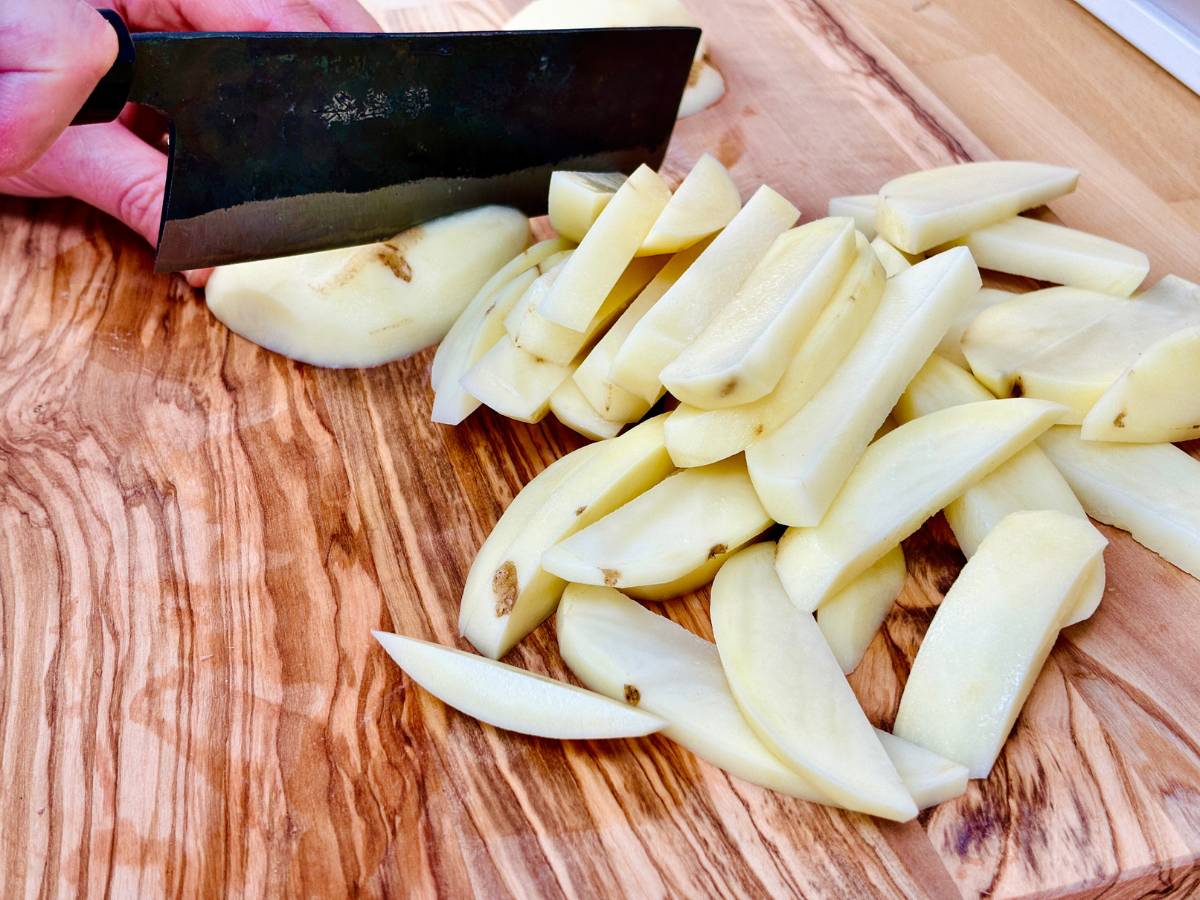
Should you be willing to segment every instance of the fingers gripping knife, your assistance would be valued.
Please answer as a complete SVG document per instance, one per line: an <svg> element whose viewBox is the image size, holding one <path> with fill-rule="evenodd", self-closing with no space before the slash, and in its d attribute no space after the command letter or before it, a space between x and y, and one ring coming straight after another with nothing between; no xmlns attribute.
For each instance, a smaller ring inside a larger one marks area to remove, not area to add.
<svg viewBox="0 0 1200 900"><path fill-rule="evenodd" d="M544 212L549 176L554 169L630 172L642 162L656 167L664 156L700 32L694 28L595 29L570 31L344 35L304 34L129 33L118 14L105 10L122 44L118 59L76 119L75 125L113 120L127 101L143 104L165 114L170 122L169 164L156 270L174 271L372 242L434 217L492 202L516 206L533 215Z"/></svg>

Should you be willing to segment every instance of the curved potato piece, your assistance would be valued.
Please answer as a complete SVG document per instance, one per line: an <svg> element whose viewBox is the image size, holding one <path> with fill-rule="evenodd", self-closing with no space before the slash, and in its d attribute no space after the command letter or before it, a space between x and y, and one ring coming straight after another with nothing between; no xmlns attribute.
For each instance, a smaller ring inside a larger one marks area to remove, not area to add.
<svg viewBox="0 0 1200 900"><path fill-rule="evenodd" d="M624 423L607 420L596 411L579 389L573 379L567 378L550 397L549 409L560 423L593 441L599 441L616 437Z"/></svg>
<svg viewBox="0 0 1200 900"><path fill-rule="evenodd" d="M876 237L875 221L878 199L876 194L836 196L829 200L827 208L827 215L831 217L847 216L852 218L855 222L855 226L868 240L872 240Z"/></svg>
<svg viewBox="0 0 1200 900"><path fill-rule="evenodd" d="M576 244L581 241L619 188L625 183L627 176L621 173L603 173L555 171L551 176L548 198L548 213L551 226L561 237Z"/></svg>
<svg viewBox="0 0 1200 900"><path fill-rule="evenodd" d="M878 235L871 242L871 246L883 266L887 278L891 278L910 268L922 258L917 254L908 254L901 251Z"/></svg>
<svg viewBox="0 0 1200 900"><path fill-rule="evenodd" d="M850 673L856 668L887 616L904 586L907 576L905 559L902 548L897 545L840 591L835 594L817 610L817 623L843 672Z"/></svg>
<svg viewBox="0 0 1200 900"><path fill-rule="evenodd" d="M675 191L638 250L639 257L677 253L688 248L726 226L741 209L740 192L725 167L706 152L699 159Z"/></svg>

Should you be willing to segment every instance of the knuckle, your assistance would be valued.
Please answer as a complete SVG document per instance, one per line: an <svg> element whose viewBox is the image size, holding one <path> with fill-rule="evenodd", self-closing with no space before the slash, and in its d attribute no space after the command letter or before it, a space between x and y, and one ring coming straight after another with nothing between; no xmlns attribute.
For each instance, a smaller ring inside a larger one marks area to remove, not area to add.
<svg viewBox="0 0 1200 900"><path fill-rule="evenodd" d="M116 208L117 217L135 230L148 237L157 234L157 227L161 213L162 193L163 187L155 177L143 176L123 186L118 194Z"/></svg>

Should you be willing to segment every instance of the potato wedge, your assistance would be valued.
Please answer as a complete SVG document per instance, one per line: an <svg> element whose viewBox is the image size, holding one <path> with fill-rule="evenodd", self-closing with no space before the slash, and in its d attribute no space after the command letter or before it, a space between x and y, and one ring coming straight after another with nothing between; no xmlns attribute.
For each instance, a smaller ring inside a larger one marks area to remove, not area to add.
<svg viewBox="0 0 1200 900"><path fill-rule="evenodd" d="M1015 512L996 526L969 561L939 607L919 649L903 691L893 733L967 767L971 778L987 777L1051 649L1067 614L1078 602L1078 595L1090 569L1101 565L1106 542L1088 523L1055 511Z"/></svg>
<svg viewBox="0 0 1200 900"><path fill-rule="evenodd" d="M724 563L735 550L711 557L691 572L669 582L655 585L647 585L625 588L624 592L629 596L645 602L660 602L680 597L698 590L711 582Z"/></svg>
<svg viewBox="0 0 1200 900"><path fill-rule="evenodd" d="M774 569L775 544L761 542L734 555L718 572L712 588L711 615L720 660L738 706L755 734L777 755L842 807L897 821L907 821L917 816L916 806L887 755L812 616L793 607Z"/></svg>
<svg viewBox="0 0 1200 900"><path fill-rule="evenodd" d="M966 302L980 286L979 274L967 250L956 248L922 262L888 282L880 306L857 343L813 398L785 423L747 448L746 457L755 487L773 519L784 524L802 526L819 523L845 480L910 379L915 375Z"/></svg>
<svg viewBox="0 0 1200 900"><path fill-rule="evenodd" d="M762 743L747 724L732 695L715 645L645 608L614 589L572 584L565 589L555 622L560 652L569 669L588 687L615 700L622 699L670 723L662 733L710 763L746 781L799 798L821 802L826 799L812 783L785 764Z"/></svg>
<svg viewBox="0 0 1200 900"><path fill-rule="evenodd" d="M717 103L726 92L725 80L719 70L705 60L704 62L694 62L679 107L677 118L684 118L695 114Z"/></svg>
<svg viewBox="0 0 1200 900"><path fill-rule="evenodd" d="M459 381L466 393L491 409L509 418L528 423L537 423L548 413L550 399L561 384L571 376L574 366L562 366L536 357L516 347L511 341L506 338L497 342Z"/></svg>
<svg viewBox="0 0 1200 900"><path fill-rule="evenodd" d="M595 445L601 449L592 454L544 499L533 518L521 522L519 531L499 523L475 561L467 584L474 590L464 593L460 613L460 631L483 655L500 658L552 613L565 583L543 568L542 557L548 548L591 524L660 482L671 470L663 441L661 416L636 427L623 436ZM497 555L488 544L505 544L503 552ZM475 567L485 567L485 572L475 577Z"/></svg>
<svg viewBox="0 0 1200 900"><path fill-rule="evenodd" d="M918 808L925 809L965 794L968 780L968 771L966 767L885 731L877 730L877 736Z"/></svg>
<svg viewBox="0 0 1200 900"><path fill-rule="evenodd" d="M912 265L921 260L920 255L908 254L901 251L877 235L871 242L871 247L883 266L887 278L891 278L912 267Z"/></svg>
<svg viewBox="0 0 1200 900"><path fill-rule="evenodd" d="M550 223L560 237L577 244L581 241L617 191L627 181L627 176L618 172L603 173L556 171L552 173L548 195L548 211Z"/></svg>
<svg viewBox="0 0 1200 900"><path fill-rule="evenodd" d="M791 227L799 216L799 211L770 187L762 186L700 256L633 328L614 359L610 378L618 385L652 403L661 393L660 372L693 340L702 332L716 313L738 290L778 236Z"/></svg>
<svg viewBox="0 0 1200 900"><path fill-rule="evenodd" d="M863 195L850 195L830 198L827 208L827 215L831 217L849 217L854 220L856 229L860 232L869 240L873 240L876 235L875 221L878 199L877 194L867 194Z"/></svg>
<svg viewBox="0 0 1200 900"><path fill-rule="evenodd" d="M1072 488L1091 518L1128 531L1136 541L1196 578L1200 579L1200 462L1173 444L1124 444L1081 440L1077 428L1057 427L1045 433L1038 442Z"/></svg>
<svg viewBox="0 0 1200 900"><path fill-rule="evenodd" d="M699 567L704 561L750 540L770 526L770 518L759 503L740 457L709 466L677 472L611 514L550 548L542 558L542 566L549 572L576 583L617 587L655 585L675 580Z"/></svg>
<svg viewBox="0 0 1200 900"><path fill-rule="evenodd" d="M1030 444L967 489L943 511L965 557L970 558L990 531L1009 514L1017 511L1053 509L1087 522L1087 516L1075 495L1056 467L1036 444ZM934 354L912 381L893 412L896 418L904 422L954 406L994 399L969 373ZM1080 594L1079 605L1069 613L1064 627L1091 617L1101 601L1106 581L1104 566L1096 567L1091 581Z"/></svg>
<svg viewBox="0 0 1200 900"><path fill-rule="evenodd" d="M856 259L808 334L791 355L783 376L770 394L752 403L718 410L705 410L684 404L676 408L668 418L666 428L668 448L676 465L682 467L707 465L740 453L762 434L770 433L797 412L821 388L860 337L879 305L885 285L884 272L864 236L856 235Z"/></svg>
<svg viewBox="0 0 1200 900"><path fill-rule="evenodd" d="M1149 346L1137 359L1104 393L1083 419L1081 435L1085 440L1117 442L1157 443L1180 442L1200 438L1200 327L1191 327L1172 334Z"/></svg>
<svg viewBox="0 0 1200 900"><path fill-rule="evenodd" d="M1150 272L1147 254L1117 242L1085 232L1022 216L1015 216L972 232L954 243L969 248L980 268L1121 296L1130 296Z"/></svg>
<svg viewBox="0 0 1200 900"><path fill-rule="evenodd" d="M1167 279L1132 300L1070 287L1051 288L1026 294L980 313L964 334L961 346L977 378L997 396L1031 396L1053 400L1070 407L1072 414L1065 424L1079 424L1105 391L1149 346L1182 329L1200 326L1200 302L1186 290L1178 290Z"/></svg>
<svg viewBox="0 0 1200 900"><path fill-rule="evenodd" d="M529 243L529 219L513 208L488 206L444 217L409 230L383 243L220 267L215 270L204 294L212 314L233 331L267 349L313 365L331 367L368 367L403 358L440 340L484 284Z"/></svg>
<svg viewBox="0 0 1200 900"><path fill-rule="evenodd" d="M645 165L638 168L616 192L584 236L575 252L564 266L549 292L539 303L537 312L552 323L577 331L585 331L634 257L637 250L671 197L670 189L657 173Z"/></svg>
<svg viewBox="0 0 1200 900"><path fill-rule="evenodd" d="M970 486L1023 448L1063 416L1062 408L1048 401L1030 400L994 400L951 407L911 421L872 444L862 456L830 510L816 527L790 528L780 540L777 565L782 582L799 610L813 611L826 602Z"/></svg>
<svg viewBox="0 0 1200 900"><path fill-rule="evenodd" d="M620 431L624 423L607 420L588 402L572 378L567 378L551 396L549 407L551 412L561 424L594 441L600 441L615 437Z"/></svg>
<svg viewBox="0 0 1200 900"><path fill-rule="evenodd" d="M448 647L380 631L372 631L375 638L406 675L445 704L483 722L508 731L547 738L583 740L645 736L667 726L663 719L595 692Z"/></svg>
<svg viewBox="0 0 1200 900"><path fill-rule="evenodd" d="M964 333L978 315L993 306L1021 296L1020 294L1003 290L983 287L979 290L965 305L937 348L936 353L969 372L970 366L961 348L961 341Z"/></svg>
<svg viewBox="0 0 1200 900"><path fill-rule="evenodd" d="M725 167L707 152L700 157L676 190L638 250L639 257L678 253L725 227L741 209L741 198L737 187Z"/></svg>
<svg viewBox="0 0 1200 900"><path fill-rule="evenodd" d="M773 244L736 294L713 318L703 332L660 372L660 380L680 401L706 409L732 407L759 399L774 390L787 367L791 351L810 330L855 259L855 234L852 219L821 219L785 232Z"/></svg>
<svg viewBox="0 0 1200 900"><path fill-rule="evenodd" d="M897 545L831 598L817 610L817 623L843 672L850 673L856 668L887 616L904 586L907 576L905 560L902 548Z"/></svg>
<svg viewBox="0 0 1200 900"><path fill-rule="evenodd" d="M880 189L876 223L878 234L897 248L908 253L919 253L1074 191L1079 175L1076 169L1030 162L988 161L953 165L911 173L889 181Z"/></svg>

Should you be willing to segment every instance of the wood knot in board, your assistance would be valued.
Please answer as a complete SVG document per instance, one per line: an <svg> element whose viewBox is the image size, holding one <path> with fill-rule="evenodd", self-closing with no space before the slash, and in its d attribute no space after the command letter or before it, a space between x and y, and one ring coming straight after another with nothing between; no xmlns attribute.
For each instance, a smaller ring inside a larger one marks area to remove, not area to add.
<svg viewBox="0 0 1200 900"><path fill-rule="evenodd" d="M517 571L515 565L512 561L507 561L495 570L492 581L493 594L496 599L495 606L496 617L502 617L507 615L512 611L517 598L518 584Z"/></svg>
<svg viewBox="0 0 1200 900"><path fill-rule="evenodd" d="M640 702L640 692L636 686L631 684L625 684L623 689L625 701L630 705L637 706Z"/></svg>

